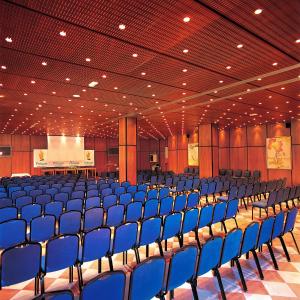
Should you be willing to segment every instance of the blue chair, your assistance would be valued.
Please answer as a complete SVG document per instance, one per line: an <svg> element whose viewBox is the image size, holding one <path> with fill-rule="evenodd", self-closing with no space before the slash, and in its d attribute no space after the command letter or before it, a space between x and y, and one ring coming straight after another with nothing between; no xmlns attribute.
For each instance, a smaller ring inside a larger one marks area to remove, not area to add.
<svg viewBox="0 0 300 300"><path fill-rule="evenodd" d="M193 246L186 246L174 252L173 252L172 256L170 260L168 272L167 279L166 283L163 289L163 295L170 291L171 295L171 298L174 298L174 290L188 281L192 286L192 281L194 277L197 259L198 253L197 247Z"/></svg>
<svg viewBox="0 0 300 300"><path fill-rule="evenodd" d="M105 196L108 196L112 194L113 193L111 188L106 188L102 190L101 192L101 196L102 200Z"/></svg>
<svg viewBox="0 0 300 300"><path fill-rule="evenodd" d="M84 185L77 185L79 184L75 185L74 190L74 192L80 191L84 193L85 193L86 189Z"/></svg>
<svg viewBox="0 0 300 300"><path fill-rule="evenodd" d="M221 222L225 230L225 225L224 227L225 222L224 222L226 215L227 203L225 202L220 202L214 205L213 214L212 223L211 225ZM210 234L213 235L212 228L212 226L210 226Z"/></svg>
<svg viewBox="0 0 300 300"><path fill-rule="evenodd" d="M238 187L236 186L232 186L229 191L229 192L228 196L221 196L216 199L219 201L226 202L236 198L238 197Z"/></svg>
<svg viewBox="0 0 300 300"><path fill-rule="evenodd" d="M83 231L86 232L97 228L103 226L104 212L103 208L98 207L94 207L89 209L84 212L83 223Z"/></svg>
<svg viewBox="0 0 300 300"><path fill-rule="evenodd" d="M97 184L93 183L88 183L87 187L87 191L94 190L98 190Z"/></svg>
<svg viewBox="0 0 300 300"><path fill-rule="evenodd" d="M5 208L0 208L0 223L13 219L17 219L18 215L18 213L17 208L13 207L3 207Z"/></svg>
<svg viewBox="0 0 300 300"><path fill-rule="evenodd" d="M111 230L108 228L103 227L101 228L97 228L83 234L82 241L82 250L79 256L79 261L80 265L79 268L80 272L79 283L81 288L83 284L83 279L81 267L83 263L91 261L98 260L98 273L101 273L102 270L101 263L102 258L108 255L110 250Z"/></svg>
<svg viewBox="0 0 300 300"><path fill-rule="evenodd" d="M59 234L76 234L80 232L81 226L81 212L77 211L69 211L64 213L63 212L60 216L59 221L59 230L58 228Z"/></svg>
<svg viewBox="0 0 300 300"><path fill-rule="evenodd" d="M147 200L153 199L157 199L158 197L158 190L154 189L150 190L147 192Z"/></svg>
<svg viewBox="0 0 300 300"><path fill-rule="evenodd" d="M17 200L15 199L21 197L26 196L26 191L20 190L16 190L18 191L13 191L10 196L10 197L13 201Z"/></svg>
<svg viewBox="0 0 300 300"><path fill-rule="evenodd" d="M138 231L138 224L135 222L128 222L115 227L113 239L112 246L111 250L109 254L109 260L110 270L113 271L113 267L112 258L113 255L119 253L123 253L123 264L127 264L127 251L131 249L135 250L136 259L137 263L139 261L138 252L136 248L137 243Z"/></svg>
<svg viewBox="0 0 300 300"><path fill-rule="evenodd" d="M126 189L131 185L129 181L125 181L121 183L121 187L125 187Z"/></svg>
<svg viewBox="0 0 300 300"><path fill-rule="evenodd" d="M0 223L0 249L5 249L16 245L20 243L24 243L26 240L26 224L25 220L12 219L7 221Z"/></svg>
<svg viewBox="0 0 300 300"><path fill-rule="evenodd" d="M148 188L146 184L139 184L137 188L137 191L142 191L146 193L147 192L147 188Z"/></svg>
<svg viewBox="0 0 300 300"><path fill-rule="evenodd" d="M37 195L35 198L35 202L36 204L40 204L43 208L46 204L51 202L51 195L47 194L40 194L42 195Z"/></svg>
<svg viewBox="0 0 300 300"><path fill-rule="evenodd" d="M164 216L170 214L172 212L173 208L173 198L171 195L160 200L159 214L160 216Z"/></svg>
<svg viewBox="0 0 300 300"><path fill-rule="evenodd" d="M40 274L41 264L41 253L42 251L40 243L25 243L12 247L8 248L1 253L0 260L0 289L3 287L8 286L26 281L30 279L35 278L35 296L38 292L38 279Z"/></svg>
<svg viewBox="0 0 300 300"><path fill-rule="evenodd" d="M184 187L184 191L187 192L191 191L193 188L193 179L190 179L186 180Z"/></svg>
<svg viewBox="0 0 300 300"><path fill-rule="evenodd" d="M127 187L126 192L131 194L132 196L132 198L137 191L137 186L133 185L131 185Z"/></svg>
<svg viewBox="0 0 300 300"><path fill-rule="evenodd" d="M201 201L202 196L203 197L205 197L207 204L208 202L208 183L202 182L201 184L199 197Z"/></svg>
<svg viewBox="0 0 300 300"><path fill-rule="evenodd" d="M265 279L264 278L260 264L258 258L256 251L255 252L259 231L259 223L257 222L251 222L245 229L243 234L243 238L241 244L239 257L240 257L245 254L247 259L249 256L249 252L251 252L254 258L258 271L261 280Z"/></svg>
<svg viewBox="0 0 300 300"><path fill-rule="evenodd" d="M132 203L132 197L130 193L123 193L125 194L121 194L119 197L119 204L123 204L121 205L127 206L131 201Z"/></svg>
<svg viewBox="0 0 300 300"><path fill-rule="evenodd" d="M120 196L121 195L126 193L126 191L125 187L117 187L115 190L115 194L119 200Z"/></svg>
<svg viewBox="0 0 300 300"><path fill-rule="evenodd" d="M0 199L5 198L9 195L6 194L8 193L4 191L0 191Z"/></svg>
<svg viewBox="0 0 300 300"><path fill-rule="evenodd" d="M161 254L162 252L162 248L160 240L161 233L162 219L159 217L154 217L142 221L141 224L139 239L137 244L137 248L141 247L142 246L146 246L146 257L150 256L149 255L149 245L152 243L157 243L159 247ZM139 255L138 258L140 257Z"/></svg>
<svg viewBox="0 0 300 300"><path fill-rule="evenodd" d="M198 229L200 229L206 227L210 227L212 223L214 207L213 205L208 204L200 209L199 221L198 225Z"/></svg>
<svg viewBox="0 0 300 300"><path fill-rule="evenodd" d="M68 200L66 203L66 211L77 211L82 212L83 210L83 200L81 199L71 199L73 200Z"/></svg>
<svg viewBox="0 0 300 300"><path fill-rule="evenodd" d="M187 200L186 208L192 208L197 207L197 206L199 202L199 194L195 192L193 192L189 194Z"/></svg>
<svg viewBox="0 0 300 300"><path fill-rule="evenodd" d="M252 219L253 221L254 208L259 208L259 217L261 217L261 210L264 209L268 217L268 208L271 207L273 208L274 214L275 212L275 207L274 209L277 193L277 191L273 191L268 195L268 199L266 200L262 200L255 202L252 203Z"/></svg>
<svg viewBox="0 0 300 300"><path fill-rule="evenodd" d="M129 203L126 208L125 218L125 222L135 222L141 220L142 216L142 209L143 207L142 202L131 202L133 203Z"/></svg>
<svg viewBox="0 0 300 300"><path fill-rule="evenodd" d="M224 221L223 223L225 232L226 234L227 232L226 223L225 225L226 220L234 219L236 226L238 229L238 224L236 218L236 214L237 216L238 210L239 200L237 199L232 199L234 200L229 200L227 204Z"/></svg>
<svg viewBox="0 0 300 300"><path fill-rule="evenodd" d="M42 212L42 206L38 204L30 204L23 206L21 209L21 218L25 220L27 223L28 226L29 224L33 218L40 216Z"/></svg>
<svg viewBox="0 0 300 300"><path fill-rule="evenodd" d="M86 197L88 198L91 197L98 197L99 196L99 192L96 188L95 190L88 190L87 193Z"/></svg>
<svg viewBox="0 0 300 300"><path fill-rule="evenodd" d="M50 188L50 185L48 184L42 184L38 186L38 189L44 190L43 191L44 194L46 190Z"/></svg>
<svg viewBox="0 0 300 300"><path fill-rule="evenodd" d="M59 193L55 194L53 198L55 200L53 201L58 201L62 202L64 207L66 207L66 204L69 199L69 194L66 192L62 192L62 191ZM76 199L77 197L71 197L71 199ZM78 198L82 199L83 198L79 197Z"/></svg>
<svg viewBox="0 0 300 300"><path fill-rule="evenodd" d="M123 300L124 298L126 282L126 274L122 271L115 271L111 272L106 272L99 275L88 282L84 284L83 289L80 296L80 300L88 300L95 299L95 295L101 295L101 300Z"/></svg>
<svg viewBox="0 0 300 300"><path fill-rule="evenodd" d="M133 199L134 202L139 202L143 203L145 202L146 194L146 193L142 191L139 191L135 193Z"/></svg>
<svg viewBox="0 0 300 300"><path fill-rule="evenodd" d="M275 269L278 270L278 266L272 248L270 244L272 240L272 235L275 218L272 216L273 217L269 217L262 222L260 228L259 232L258 237L256 248L259 248L257 249L261 250L263 245L267 245L273 264Z"/></svg>
<svg viewBox="0 0 300 300"><path fill-rule="evenodd" d="M56 202L51 202L45 205L44 212L46 214L54 215L56 218L57 220L62 213L63 211L63 203L59 201L54 201Z"/></svg>
<svg viewBox="0 0 300 300"><path fill-rule="evenodd" d="M120 187L120 183L118 182L113 182L110 184L110 188L114 191L116 190L116 188Z"/></svg>
<svg viewBox="0 0 300 300"><path fill-rule="evenodd" d="M13 206L13 200L9 198L1 198L0 201L0 209L2 208L9 207Z"/></svg>
<svg viewBox="0 0 300 300"><path fill-rule="evenodd" d="M221 293L223 300L227 299L226 298L225 293L220 274L218 268L221 256L222 247L223 243L223 239L220 237L215 237L206 241L203 245L201 249L196 269L195 276L191 283L192 286L193 296L195 300L198 300L197 285L197 277L203 275L212 270L215 274L217 278Z"/></svg>
<svg viewBox="0 0 300 300"><path fill-rule="evenodd" d="M165 186L169 188L172 186L173 182L173 178L171 177L167 177L166 179Z"/></svg>
<svg viewBox="0 0 300 300"><path fill-rule="evenodd" d="M67 193L69 198L71 197L71 194L73 190L73 188L69 186L65 186L61 188L60 191L62 193Z"/></svg>
<svg viewBox="0 0 300 300"><path fill-rule="evenodd" d="M242 230L238 228L234 228L227 234L224 240L222 250L220 262L219 267L228 262L232 262L232 267L235 261L241 281L243 289L246 293L247 290L246 281L245 281L241 266L239 260L240 248L243 234Z"/></svg>
<svg viewBox="0 0 300 300"><path fill-rule="evenodd" d="M160 189L159 192L158 199L160 200L169 196L170 192L170 191L169 187L164 187Z"/></svg>
<svg viewBox="0 0 300 300"><path fill-rule="evenodd" d="M181 221L181 214L182 213L176 212L166 216L164 220L162 233L161 240L165 240L165 251L167 251L167 239L175 237L177 237L180 244ZM163 255L163 253L160 254Z"/></svg>
<svg viewBox="0 0 300 300"><path fill-rule="evenodd" d="M36 197L36 196L44 194L43 193L43 191L38 189L34 189L36 190L32 190L28 192L29 197L30 195L35 201Z"/></svg>
<svg viewBox="0 0 300 300"><path fill-rule="evenodd" d="M177 195L175 198L173 207L173 211L176 212L181 212L185 209L187 201L187 198L185 194L180 194L182 195Z"/></svg>
<svg viewBox="0 0 300 300"><path fill-rule="evenodd" d="M195 233L195 238L197 242L199 249L200 247L200 243L198 235L198 230L199 214L199 210L196 208L192 208L185 211L183 218L182 226L180 234L180 245L182 248L184 241L184 234L194 231Z"/></svg>
<svg viewBox="0 0 300 300"><path fill-rule="evenodd" d="M108 208L107 213L106 225L110 227L115 226L117 226L123 223L124 217L124 209L125 209L123 205L115 205Z"/></svg>
<svg viewBox="0 0 300 300"><path fill-rule="evenodd" d="M19 210L24 206L30 204L34 203L33 202L33 200L31 196L22 196L15 199L15 205L18 209Z"/></svg>
<svg viewBox="0 0 300 300"><path fill-rule="evenodd" d="M30 223L30 241L35 242L43 242L50 239L55 236L55 216L51 215L44 215L33 218Z"/></svg>
<svg viewBox="0 0 300 300"><path fill-rule="evenodd" d="M79 198L84 199L84 191L78 190L80 191L73 191L71 194L71 195L70 199L74 199Z"/></svg>
<svg viewBox="0 0 300 300"><path fill-rule="evenodd" d="M62 183L55 183L51 185L52 188L56 188L59 192L62 187Z"/></svg>
<svg viewBox="0 0 300 300"><path fill-rule="evenodd" d="M298 209L295 207L290 210L289 210L287 214L285 223L284 228L282 235L285 235L286 233L290 233L292 237L297 250L300 255L300 253L299 248L297 244L296 240L294 236L293 231L295 224L298 212ZM1 212L0 214L1 216Z"/></svg>
<svg viewBox="0 0 300 300"><path fill-rule="evenodd" d="M44 293L45 289L45 285L44 280L47 273L69 268L69 283L73 282L73 266L76 265L78 270L78 275L80 272L78 265L79 239L78 235L62 235L57 237L56 237L49 240L46 245L46 250L45 259L43 260L43 264L41 268L42 272L41 277L41 292Z"/></svg>
<svg viewBox="0 0 300 300"><path fill-rule="evenodd" d="M157 216L158 212L159 201L156 199L153 199L146 201L144 205L144 210L143 217L144 219Z"/></svg>
<svg viewBox="0 0 300 300"><path fill-rule="evenodd" d="M9 198L12 198L14 200L12 197L12 194L17 191L21 191L21 187L19 186L9 186L8 189L8 194ZM22 193L21 194L23 197L24 193ZM25 193L26 194L26 191Z"/></svg>
<svg viewBox="0 0 300 300"><path fill-rule="evenodd" d="M34 298L33 300L74 300L74 296L72 292L73 291L67 290L61 290L59 291L53 291L45 293L39 296Z"/></svg>
<svg viewBox="0 0 300 300"><path fill-rule="evenodd" d="M117 196L113 194L105 196L103 198L103 207L105 211L112 206L116 205L117 203Z"/></svg>
<svg viewBox="0 0 300 300"><path fill-rule="evenodd" d="M193 181L192 190L194 191L198 191L199 190L200 180L199 178L194 178Z"/></svg>
<svg viewBox="0 0 300 300"><path fill-rule="evenodd" d="M58 193L58 189L51 187L53 188L46 189L45 194L47 194L51 195L52 200L54 196L54 195Z"/></svg>
<svg viewBox="0 0 300 300"><path fill-rule="evenodd" d="M146 300L151 299L159 294L163 288L164 280L165 266L165 262L164 258L160 257L152 257L147 259L141 263L135 266L131 274L130 280L129 293L129 300Z"/></svg>

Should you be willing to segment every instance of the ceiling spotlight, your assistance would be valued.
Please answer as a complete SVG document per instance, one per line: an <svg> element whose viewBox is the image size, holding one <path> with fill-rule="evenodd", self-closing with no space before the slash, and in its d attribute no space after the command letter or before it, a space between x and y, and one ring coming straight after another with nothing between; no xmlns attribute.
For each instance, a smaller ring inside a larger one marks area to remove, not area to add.
<svg viewBox="0 0 300 300"><path fill-rule="evenodd" d="M37 81L31 80L31 84L35 84L36 82Z"/></svg>
<svg viewBox="0 0 300 300"><path fill-rule="evenodd" d="M86 58L85 60L86 62L90 62L91 60L91 58Z"/></svg>
<svg viewBox="0 0 300 300"><path fill-rule="evenodd" d="M239 44L238 43L237 48L241 49L239 48L243 48L243 44Z"/></svg>
<svg viewBox="0 0 300 300"><path fill-rule="evenodd" d="M146 86L149 88L152 86L150 84Z"/></svg>
<svg viewBox="0 0 300 300"><path fill-rule="evenodd" d="M294 42L296 43L300 43L300 39L298 39Z"/></svg>
<svg viewBox="0 0 300 300"><path fill-rule="evenodd" d="M254 12L254 14L258 15L262 13L263 10L259 8L260 9L256 9Z"/></svg>
<svg viewBox="0 0 300 300"><path fill-rule="evenodd" d="M12 43L12 38L10 37L6 37L5 40L6 42L11 43Z"/></svg>
<svg viewBox="0 0 300 300"><path fill-rule="evenodd" d="M231 69L231 66L226 66L227 71L228 70Z"/></svg>
<svg viewBox="0 0 300 300"><path fill-rule="evenodd" d="M144 72L142 72L141 75L144 76L147 74Z"/></svg>
<svg viewBox="0 0 300 300"><path fill-rule="evenodd" d="M65 37L67 35L65 31L60 31L59 35L60 33L60 37L61 36Z"/></svg>
<svg viewBox="0 0 300 300"><path fill-rule="evenodd" d="M190 17L186 16L188 17L184 17L183 20L186 24L187 23L190 21Z"/></svg>
<svg viewBox="0 0 300 300"><path fill-rule="evenodd" d="M187 69L183 69L182 72L187 72Z"/></svg>
<svg viewBox="0 0 300 300"><path fill-rule="evenodd" d="M94 87L99 84L98 83L97 81L93 81L89 83L88 86L90 87Z"/></svg>
<svg viewBox="0 0 300 300"><path fill-rule="evenodd" d="M188 49L184 49L183 52L184 53L188 53L190 51Z"/></svg>
<svg viewBox="0 0 300 300"><path fill-rule="evenodd" d="M132 57L136 57L134 58L138 57L138 54L137 53L133 53L132 56Z"/></svg>
<svg viewBox="0 0 300 300"><path fill-rule="evenodd" d="M275 62L271 65L276 66L279 64L276 62Z"/></svg>
<svg viewBox="0 0 300 300"><path fill-rule="evenodd" d="M43 61L45 62L42 62L43 67L44 66L47 66L47 62Z"/></svg>
<svg viewBox="0 0 300 300"><path fill-rule="evenodd" d="M69 81L70 81L70 78L67 78L64 80Z"/></svg>
<svg viewBox="0 0 300 300"><path fill-rule="evenodd" d="M1 69L6 70L7 69L5 65L3 65L2 64Z"/></svg>
<svg viewBox="0 0 300 300"><path fill-rule="evenodd" d="M223 83L223 80L220 80L219 83Z"/></svg>
<svg viewBox="0 0 300 300"><path fill-rule="evenodd" d="M80 98L80 95L76 94L74 94L73 97L76 98Z"/></svg>
<svg viewBox="0 0 300 300"><path fill-rule="evenodd" d="M120 24L119 27L120 30L125 30L126 26L124 24Z"/></svg>

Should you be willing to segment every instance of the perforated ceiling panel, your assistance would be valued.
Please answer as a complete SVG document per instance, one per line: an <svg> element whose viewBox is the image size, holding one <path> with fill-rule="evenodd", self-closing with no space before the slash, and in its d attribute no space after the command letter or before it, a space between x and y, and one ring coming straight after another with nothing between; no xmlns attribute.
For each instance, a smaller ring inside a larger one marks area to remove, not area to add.
<svg viewBox="0 0 300 300"><path fill-rule="evenodd" d="M138 118L139 135L144 138L165 138L170 135L185 132L193 132L198 124L214 122L222 127L291 120L300 117L299 66L300 50L299 21L300 9L298 0L282 1L235 0L221 1L159 0L145 1L140 0L114 1L43 0L28 1L17 0L13 1L2 1L0 5L1 25L0 39L1 47L1 57L0 132L24 134L57 134L117 137L118 118L135 114ZM97 86L89 87L90 82L97 82Z"/></svg>

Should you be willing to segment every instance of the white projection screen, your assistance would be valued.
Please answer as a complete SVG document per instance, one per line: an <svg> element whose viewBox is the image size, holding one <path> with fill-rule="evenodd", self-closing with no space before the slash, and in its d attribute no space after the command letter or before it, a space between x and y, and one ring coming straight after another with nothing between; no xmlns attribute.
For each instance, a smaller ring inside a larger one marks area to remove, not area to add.
<svg viewBox="0 0 300 300"><path fill-rule="evenodd" d="M48 136L48 161L55 162L78 161L84 161L84 137L78 137L58 136Z"/></svg>

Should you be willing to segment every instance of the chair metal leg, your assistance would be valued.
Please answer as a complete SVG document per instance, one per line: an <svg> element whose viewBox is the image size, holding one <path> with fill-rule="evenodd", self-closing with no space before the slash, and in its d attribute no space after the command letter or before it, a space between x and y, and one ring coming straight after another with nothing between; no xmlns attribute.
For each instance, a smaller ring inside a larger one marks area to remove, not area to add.
<svg viewBox="0 0 300 300"><path fill-rule="evenodd" d="M212 237L213 236L212 225L209 225L209 233Z"/></svg>
<svg viewBox="0 0 300 300"><path fill-rule="evenodd" d="M39 278L37 277L35 277L34 293L34 295L37 295L39 291Z"/></svg>
<svg viewBox="0 0 300 300"><path fill-rule="evenodd" d="M149 246L147 243L146 248L146 256L148 259L149 255Z"/></svg>
<svg viewBox="0 0 300 300"><path fill-rule="evenodd" d="M300 254L299 248L294 236L293 232L291 230L290 232L291 234L295 245L298 252Z"/></svg>
<svg viewBox="0 0 300 300"><path fill-rule="evenodd" d="M136 262L139 263L140 263L140 258L139 253L137 248L134 248L134 250L136 258Z"/></svg>
<svg viewBox="0 0 300 300"><path fill-rule="evenodd" d="M163 250L162 245L160 240L158 243L159 248L160 256L163 256Z"/></svg>
<svg viewBox="0 0 300 300"><path fill-rule="evenodd" d="M199 249L201 249L201 246L198 234L197 230L194 231L195 235L195 238Z"/></svg>
<svg viewBox="0 0 300 300"><path fill-rule="evenodd" d="M183 247L183 242L184 238L183 235L179 236L181 235L178 235L179 246L182 247Z"/></svg>
<svg viewBox="0 0 300 300"><path fill-rule="evenodd" d="M274 254L273 250L270 244L268 243L266 243L271 257L273 264L275 269L278 270L278 265L275 257Z"/></svg>
<svg viewBox="0 0 300 300"><path fill-rule="evenodd" d="M236 228L239 228L236 218L237 217L232 218L234 219L236 226Z"/></svg>
<svg viewBox="0 0 300 300"><path fill-rule="evenodd" d="M110 256L108 256L110 270L111 271L115 270L113 268L113 266L112 257Z"/></svg>
<svg viewBox="0 0 300 300"><path fill-rule="evenodd" d="M225 234L227 234L227 229L225 223L225 221L222 221L221 224L222 224L224 228Z"/></svg>
<svg viewBox="0 0 300 300"><path fill-rule="evenodd" d="M123 252L122 255L122 262L124 266L125 264L125 252Z"/></svg>
<svg viewBox="0 0 300 300"><path fill-rule="evenodd" d="M165 241L165 251L167 251L167 238Z"/></svg>
<svg viewBox="0 0 300 300"><path fill-rule="evenodd" d="M226 295L225 293L223 284L221 278L220 274L218 269L217 268L214 270L217 278L221 293L222 299L222 300L226 300Z"/></svg>
<svg viewBox="0 0 300 300"><path fill-rule="evenodd" d="M69 267L69 283L72 283L73 281L73 267L71 267L73 266Z"/></svg>
<svg viewBox="0 0 300 300"><path fill-rule="evenodd" d="M197 291L197 283L196 278L194 281L190 283L191 285L193 296L194 300L199 300L198 294Z"/></svg>
<svg viewBox="0 0 300 300"><path fill-rule="evenodd" d="M45 290L45 282L44 275L42 275L40 279L41 281L41 294L44 294Z"/></svg>
<svg viewBox="0 0 300 300"><path fill-rule="evenodd" d="M101 273L102 269L102 259L100 259L102 258L98 259L98 273Z"/></svg>
<svg viewBox="0 0 300 300"><path fill-rule="evenodd" d="M174 299L174 290L170 290L170 299Z"/></svg>
<svg viewBox="0 0 300 300"><path fill-rule="evenodd" d="M282 236L279 236L279 239L281 243L283 249L288 262L290 262L290 257L284 241Z"/></svg>
<svg viewBox="0 0 300 300"><path fill-rule="evenodd" d="M237 267L240 278L242 283L243 289L246 293L247 290L247 288L246 284L242 270L240 263L238 259L235 259L235 260Z"/></svg>
<svg viewBox="0 0 300 300"><path fill-rule="evenodd" d="M252 221L254 216L253 214L254 208L252 205Z"/></svg>
<svg viewBox="0 0 300 300"><path fill-rule="evenodd" d="M77 266L78 280L79 289L80 291L82 290L83 282L83 277L82 272L81 265L78 264Z"/></svg>
<svg viewBox="0 0 300 300"><path fill-rule="evenodd" d="M264 277L260 264L257 254L255 250L250 251L252 252L255 262L255 263L257 267L258 272L261 280L265 279L264 278Z"/></svg>

